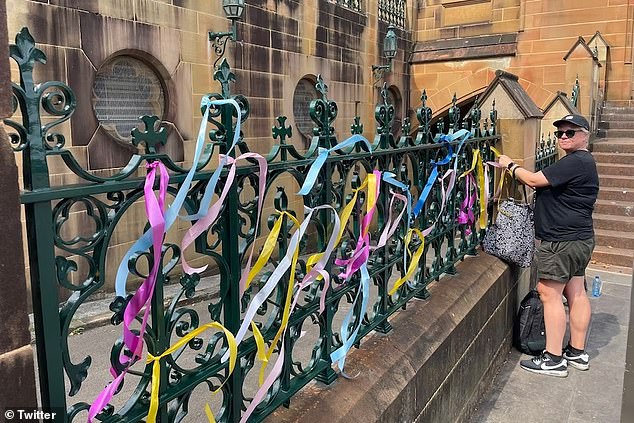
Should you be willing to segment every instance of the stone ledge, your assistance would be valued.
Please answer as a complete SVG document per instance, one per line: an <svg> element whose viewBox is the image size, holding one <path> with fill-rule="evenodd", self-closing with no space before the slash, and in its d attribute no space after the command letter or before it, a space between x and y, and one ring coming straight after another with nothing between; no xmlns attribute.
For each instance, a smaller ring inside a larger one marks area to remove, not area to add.
<svg viewBox="0 0 634 423"><path fill-rule="evenodd" d="M448 39L420 42L415 45L414 50L410 58L410 64L417 64L444 61L456 61L470 59L479 59L495 57L514 56L517 54L517 34L513 33L482 36Z"/></svg>
<svg viewBox="0 0 634 423"><path fill-rule="evenodd" d="M0 355L0 379L4 382L0 386L0 403L4 407L33 407L37 406L33 348L29 345L27 345L4 354Z"/></svg>
<svg viewBox="0 0 634 423"><path fill-rule="evenodd" d="M388 335L375 335L364 341L359 350L353 350L347 362L346 373L360 375L354 380L339 379L329 386L316 382L310 383L291 400L289 409L280 408L267 418L268 423L305 421L330 423L357 421L380 422L448 422L466 418L483 385L493 377L493 357L503 357L510 344L509 339L516 302L517 282L513 280L509 267L495 258L482 253L476 258L469 258L458 266L458 275L444 278L430 286L431 299L427 301L416 301L390 319L394 330Z"/></svg>

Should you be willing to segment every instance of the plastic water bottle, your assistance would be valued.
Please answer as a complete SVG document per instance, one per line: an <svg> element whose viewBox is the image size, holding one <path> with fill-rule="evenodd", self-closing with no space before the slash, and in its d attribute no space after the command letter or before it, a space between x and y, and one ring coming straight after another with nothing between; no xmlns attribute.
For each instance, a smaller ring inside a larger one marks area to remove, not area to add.
<svg viewBox="0 0 634 423"><path fill-rule="evenodd" d="M597 274L594 279L592 285L592 296L594 297L598 297L601 295L602 287L602 282L599 276Z"/></svg>

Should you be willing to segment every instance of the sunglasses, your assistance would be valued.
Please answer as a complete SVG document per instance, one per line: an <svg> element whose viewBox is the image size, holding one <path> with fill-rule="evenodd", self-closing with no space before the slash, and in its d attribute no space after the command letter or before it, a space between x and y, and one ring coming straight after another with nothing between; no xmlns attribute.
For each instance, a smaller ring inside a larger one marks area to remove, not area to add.
<svg viewBox="0 0 634 423"><path fill-rule="evenodd" d="M558 138L562 138L564 134L565 134L567 138L571 138L574 137L577 132L582 132L582 130L578 130L568 129L569 130L562 131L560 130L554 131L554 135Z"/></svg>

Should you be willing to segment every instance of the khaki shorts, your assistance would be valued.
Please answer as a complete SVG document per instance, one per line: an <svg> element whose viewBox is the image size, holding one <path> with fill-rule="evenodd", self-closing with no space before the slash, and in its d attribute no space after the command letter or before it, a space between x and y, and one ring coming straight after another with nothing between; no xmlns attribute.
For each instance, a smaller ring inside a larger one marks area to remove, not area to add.
<svg viewBox="0 0 634 423"><path fill-rule="evenodd" d="M566 283L574 276L585 276L585 270L590 261L595 244L594 238L583 240L561 241L558 242L542 241L536 250L537 272L538 278Z"/></svg>

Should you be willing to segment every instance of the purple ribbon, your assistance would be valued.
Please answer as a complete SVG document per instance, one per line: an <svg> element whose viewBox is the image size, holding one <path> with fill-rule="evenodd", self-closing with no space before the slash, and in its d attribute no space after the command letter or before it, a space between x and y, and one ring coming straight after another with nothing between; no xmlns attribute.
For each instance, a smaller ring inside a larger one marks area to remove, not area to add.
<svg viewBox="0 0 634 423"><path fill-rule="evenodd" d="M376 208L376 200L374 206L371 210L368 210L362 221L361 232L353 255L347 259L336 259L334 263L338 266L345 266L346 270L339 275L342 279L348 280L356 271L360 269L363 264L367 262L370 252L370 241L369 230L368 230ZM373 173L376 178L376 193L370 193L368 190L368 196L373 195L378 200L380 189L381 175L380 171L374 170Z"/></svg>
<svg viewBox="0 0 634 423"><path fill-rule="evenodd" d="M165 225L164 209L169 177L167 169L161 161L154 161L147 164L148 171L145 182L144 189L145 206L152 233L153 261L150 273L133 296L124 310L123 325L123 337L124 345L133 354L129 358L123 355L119 357L120 363L126 367L120 374L112 367L110 371L114 379L99 395L90 407L87 420L90 423L97 414L108 404L120 385L130 367L142 356L143 348L143 336L145 332L151 307L151 302L161 261L162 247ZM139 336L132 332L130 326L145 306ZM157 200L153 188L158 167L160 175L159 195Z"/></svg>
<svg viewBox="0 0 634 423"><path fill-rule="evenodd" d="M458 224L466 224L465 233L467 236L471 234L471 227L475 222L475 217L473 211L473 207L475 202L477 186L476 183L475 178L470 172L465 178L466 197L463 200L460 207L459 215L457 218Z"/></svg>

